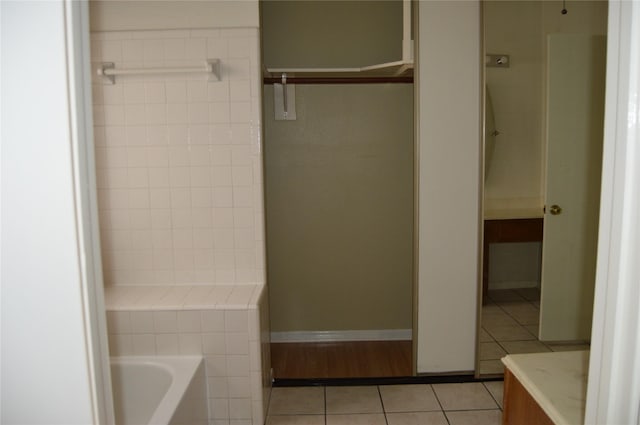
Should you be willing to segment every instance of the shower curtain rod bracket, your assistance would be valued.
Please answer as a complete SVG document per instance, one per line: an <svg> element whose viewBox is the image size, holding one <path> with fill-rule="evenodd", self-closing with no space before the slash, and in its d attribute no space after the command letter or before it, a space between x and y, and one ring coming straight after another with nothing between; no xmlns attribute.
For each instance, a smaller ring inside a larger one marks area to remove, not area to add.
<svg viewBox="0 0 640 425"><path fill-rule="evenodd" d="M103 63L100 70L99 75L106 79L113 85L115 84L115 75L108 72L108 70L112 70L115 69L115 63L113 62L106 62L108 63Z"/></svg>

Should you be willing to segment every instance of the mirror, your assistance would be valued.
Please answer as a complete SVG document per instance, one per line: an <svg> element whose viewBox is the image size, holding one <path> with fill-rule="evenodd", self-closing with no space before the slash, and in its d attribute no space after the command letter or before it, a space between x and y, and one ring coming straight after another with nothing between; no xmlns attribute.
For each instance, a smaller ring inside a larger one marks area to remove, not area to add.
<svg viewBox="0 0 640 425"><path fill-rule="evenodd" d="M485 74L485 146L483 292L479 342L477 375L501 374L503 369L500 358L507 354L583 349L588 348L595 264L604 95L604 54L607 13L606 1L572 2L567 4L567 13L563 15L561 2L531 1L483 1L485 55L509 59L498 66L487 66ZM545 202L563 209L561 214L544 213Z"/></svg>

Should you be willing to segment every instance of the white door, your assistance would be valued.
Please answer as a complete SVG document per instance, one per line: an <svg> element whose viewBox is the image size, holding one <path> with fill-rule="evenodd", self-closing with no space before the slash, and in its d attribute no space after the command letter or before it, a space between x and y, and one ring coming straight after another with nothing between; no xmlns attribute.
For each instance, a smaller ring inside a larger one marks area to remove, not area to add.
<svg viewBox="0 0 640 425"><path fill-rule="evenodd" d="M547 341L589 340L593 308L602 151L606 50L606 36L553 34L549 36L547 63L547 176L543 250L540 340Z"/></svg>

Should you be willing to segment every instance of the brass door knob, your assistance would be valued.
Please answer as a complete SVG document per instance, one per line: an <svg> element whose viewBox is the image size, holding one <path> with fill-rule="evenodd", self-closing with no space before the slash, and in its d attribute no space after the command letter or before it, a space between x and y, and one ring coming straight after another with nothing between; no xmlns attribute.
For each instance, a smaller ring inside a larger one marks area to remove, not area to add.
<svg viewBox="0 0 640 425"><path fill-rule="evenodd" d="M555 204L550 207L550 210L549 210L552 215L557 215L561 214L562 210L562 209L559 205L555 205Z"/></svg>

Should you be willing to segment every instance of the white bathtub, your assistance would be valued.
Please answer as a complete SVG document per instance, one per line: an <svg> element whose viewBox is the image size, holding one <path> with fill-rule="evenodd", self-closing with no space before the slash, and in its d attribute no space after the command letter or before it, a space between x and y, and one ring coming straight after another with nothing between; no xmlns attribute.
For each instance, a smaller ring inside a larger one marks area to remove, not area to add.
<svg viewBox="0 0 640 425"><path fill-rule="evenodd" d="M111 357L111 369L116 425L207 425L208 416L205 374L202 358L193 356L147 357L130 356L132 357Z"/></svg>

